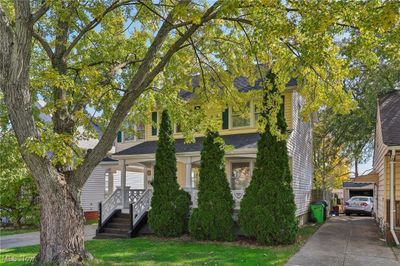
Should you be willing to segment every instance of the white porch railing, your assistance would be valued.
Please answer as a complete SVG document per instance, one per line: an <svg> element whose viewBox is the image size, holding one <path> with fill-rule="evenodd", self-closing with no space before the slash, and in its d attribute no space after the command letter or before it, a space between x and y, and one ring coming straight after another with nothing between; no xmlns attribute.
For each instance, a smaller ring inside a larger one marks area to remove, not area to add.
<svg viewBox="0 0 400 266"><path fill-rule="evenodd" d="M149 189L145 190L141 189L129 189L127 192L127 196L130 208L131 222L133 228L143 215L149 210L151 202L151 198L153 194L153 191ZM105 222L115 210L122 209L122 192L121 188L117 188L115 191L102 202L99 204L100 216L100 222L99 226L102 226ZM240 209L240 203L242 199L244 194L244 190L230 190L234 201L234 209ZM198 189L185 188L184 190L188 192L191 196L192 208L198 208Z"/></svg>
<svg viewBox="0 0 400 266"><path fill-rule="evenodd" d="M121 208L122 204L122 192L121 188L117 188L117 189L102 202L101 202L99 207L100 213L99 212L101 224L102 225L107 219L116 209Z"/></svg>
<svg viewBox="0 0 400 266"><path fill-rule="evenodd" d="M132 204L137 202L145 192L147 190L141 189L130 189L129 188L128 193L129 204Z"/></svg>
<svg viewBox="0 0 400 266"><path fill-rule="evenodd" d="M239 209L240 207L240 203L244 195L245 190L231 190L231 192L234 202L234 209ZM189 193L191 197L192 207L193 208L197 208L198 206L197 201L198 203L198 191L197 189L185 188L184 190Z"/></svg>
<svg viewBox="0 0 400 266"><path fill-rule="evenodd" d="M123 208L122 203L123 202L122 197L122 189L120 188L116 188L113 193L106 198L102 203L101 201L99 208L100 212L100 216L101 226L105 222L114 211ZM133 204L138 202L138 201L145 192L145 190L143 189L128 189L125 194L129 204Z"/></svg>
<svg viewBox="0 0 400 266"><path fill-rule="evenodd" d="M151 204L151 199L153 194L153 190L148 189L144 191L143 192L136 202L130 204L130 209L131 225L131 229L133 229L137 224L141 218L150 208Z"/></svg>

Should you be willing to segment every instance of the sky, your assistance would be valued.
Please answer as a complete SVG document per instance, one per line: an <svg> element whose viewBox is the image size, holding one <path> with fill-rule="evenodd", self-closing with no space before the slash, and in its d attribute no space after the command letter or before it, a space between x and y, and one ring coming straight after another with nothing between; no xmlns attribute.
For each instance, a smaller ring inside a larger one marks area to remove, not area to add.
<svg viewBox="0 0 400 266"><path fill-rule="evenodd" d="M373 160L372 156L371 157L368 161L365 162L367 163L359 164L358 169L359 175L361 175L369 173L372 169L373 165L372 167ZM351 170L353 173L355 169L354 168L354 164L351 169Z"/></svg>

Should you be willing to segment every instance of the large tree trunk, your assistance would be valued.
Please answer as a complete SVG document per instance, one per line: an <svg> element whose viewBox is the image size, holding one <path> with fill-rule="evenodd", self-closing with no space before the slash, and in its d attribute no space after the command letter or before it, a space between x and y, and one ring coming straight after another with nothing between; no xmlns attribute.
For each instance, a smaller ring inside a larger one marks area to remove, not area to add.
<svg viewBox="0 0 400 266"><path fill-rule="evenodd" d="M85 251L84 240L84 220L83 211L80 202L80 195L79 191L74 191L67 184L63 176L60 174L56 177L50 177L42 178L42 180L52 180L49 182L42 182L39 187L41 207L40 242L41 245L39 254L37 256L37 261L41 263L70 264L81 264L84 259L91 258L90 254Z"/></svg>

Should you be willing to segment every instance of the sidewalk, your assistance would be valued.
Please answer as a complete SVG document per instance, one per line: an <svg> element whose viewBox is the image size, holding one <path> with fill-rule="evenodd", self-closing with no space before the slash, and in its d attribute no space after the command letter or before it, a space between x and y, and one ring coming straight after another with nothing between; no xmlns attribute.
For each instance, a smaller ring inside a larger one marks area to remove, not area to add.
<svg viewBox="0 0 400 266"><path fill-rule="evenodd" d="M365 217L352 216L348 217L333 217L322 226L307 242L296 255L291 258L286 266L305 265L309 266L316 265L320 266L325 265L377 266L379 265L386 266L399 266L400 262L398 258L390 247L388 247L382 238L375 222L371 217Z"/></svg>
<svg viewBox="0 0 400 266"><path fill-rule="evenodd" d="M0 249L2 249L18 247L34 245L38 245L40 242L40 236L39 232L33 232L29 233L26 233L14 235L10 235L6 236L0 238ZM96 230L97 225L86 225L85 228L85 239L87 240L91 239L95 236Z"/></svg>

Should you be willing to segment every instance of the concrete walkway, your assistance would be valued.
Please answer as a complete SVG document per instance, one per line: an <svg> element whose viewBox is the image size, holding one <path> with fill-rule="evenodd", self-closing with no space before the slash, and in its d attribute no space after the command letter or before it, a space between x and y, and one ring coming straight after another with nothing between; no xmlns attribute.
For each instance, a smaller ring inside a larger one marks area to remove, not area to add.
<svg viewBox="0 0 400 266"><path fill-rule="evenodd" d="M326 265L376 266L380 265L389 266L393 265L400 266L399 258L395 255L392 249L386 245L379 232L377 225L371 217L363 217L353 216L347 217L343 217L333 217L320 228L306 243L297 254L292 257L287 264L287 266L304 265L310 266L315 265L321 266Z"/></svg>
<svg viewBox="0 0 400 266"><path fill-rule="evenodd" d="M39 232L32 232L30 233L25 233L21 234L4 236L0 237L0 249L2 249L18 247L34 245L38 245L40 242L40 237ZM85 239L87 240L91 239L95 236L97 225L86 225L85 228Z"/></svg>

